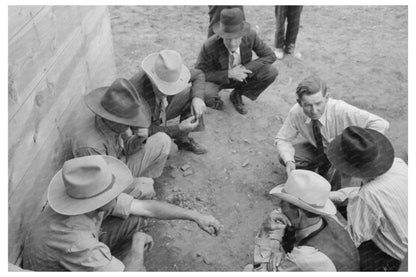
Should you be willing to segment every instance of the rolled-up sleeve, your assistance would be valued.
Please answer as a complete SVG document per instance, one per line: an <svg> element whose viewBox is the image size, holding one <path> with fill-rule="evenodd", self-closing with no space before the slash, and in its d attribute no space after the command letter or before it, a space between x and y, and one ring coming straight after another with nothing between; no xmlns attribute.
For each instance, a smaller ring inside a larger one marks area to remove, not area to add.
<svg viewBox="0 0 416 277"><path fill-rule="evenodd" d="M131 208L131 204L134 198L131 196L125 193L121 193L116 199L116 205L111 212L111 215L119 217L125 219L130 215Z"/></svg>

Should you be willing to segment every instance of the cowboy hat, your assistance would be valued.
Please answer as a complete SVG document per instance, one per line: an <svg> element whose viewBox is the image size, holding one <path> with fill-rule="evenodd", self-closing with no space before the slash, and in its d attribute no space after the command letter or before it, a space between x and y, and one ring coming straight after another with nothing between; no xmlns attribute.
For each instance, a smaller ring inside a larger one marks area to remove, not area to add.
<svg viewBox="0 0 416 277"><path fill-rule="evenodd" d="M57 172L50 182L48 189L48 201L51 208L60 214L67 215L78 215L93 211L106 204L115 198L133 182L133 177L128 167L122 162L114 157L102 155L92 155L69 160L65 162L62 169Z"/></svg>
<svg viewBox="0 0 416 277"><path fill-rule="evenodd" d="M112 83L110 87L101 87L96 89L85 95L84 100L90 110L91 110L96 114L108 120L122 124L137 127L142 127L146 128L150 126L150 110L147 104L138 94L135 88L127 79L119 78Z"/></svg>
<svg viewBox="0 0 416 277"><path fill-rule="evenodd" d="M346 128L343 132L332 141L328 147L327 156L330 162L340 171L350 176L363 178L370 177L375 177L384 173L390 169L393 163L394 157L394 150L391 143L383 134L371 129L366 129L356 126L351 126Z"/></svg>
<svg viewBox="0 0 416 277"><path fill-rule="evenodd" d="M271 190L270 194L274 195L283 200L312 213L322 215L332 215L336 214L336 208L329 198L329 194L331 186L325 178L312 171L299 169L291 171L287 180L286 183L279 185Z"/></svg>
<svg viewBox="0 0 416 277"><path fill-rule="evenodd" d="M213 31L221 37L224 38L236 38L241 37L249 33L250 29L250 24L244 21L243 15L242 11L238 8L232 8L230 9L225 9L221 11L220 17L220 21L216 23L213 27Z"/></svg>
<svg viewBox="0 0 416 277"><path fill-rule="evenodd" d="M191 75L189 69L183 64L181 56L179 53L173 50L163 50L158 53L153 53L144 58L142 65L144 71L162 93L166 95L174 95L184 90L188 85Z"/></svg>

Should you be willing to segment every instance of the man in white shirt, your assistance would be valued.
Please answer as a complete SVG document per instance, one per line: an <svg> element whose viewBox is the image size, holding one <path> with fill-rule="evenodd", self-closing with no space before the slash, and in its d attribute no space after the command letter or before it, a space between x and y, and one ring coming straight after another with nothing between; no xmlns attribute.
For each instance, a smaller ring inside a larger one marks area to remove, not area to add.
<svg viewBox="0 0 416 277"><path fill-rule="evenodd" d="M372 129L377 131L383 133L388 129L389 123L385 120L371 113L348 104L341 100L336 100L329 97L327 91L326 82L315 76L310 76L300 82L296 90L297 98L297 103L291 109L281 128L275 138L275 143L280 157L280 161L286 168L288 174L295 169L318 170L319 175L326 176L331 165L326 157L326 153L329 143L347 127L353 125ZM299 135L304 138L307 142L294 143Z"/></svg>
<svg viewBox="0 0 416 277"><path fill-rule="evenodd" d="M363 179L361 188L345 193L348 197L347 216L347 229L359 251L362 271L397 271L408 250L408 168L405 162L399 158L395 158L393 146L384 135L374 130L352 126L347 128L331 142L328 148L328 158L332 165L345 175ZM345 189L332 192L330 198L335 200Z"/></svg>

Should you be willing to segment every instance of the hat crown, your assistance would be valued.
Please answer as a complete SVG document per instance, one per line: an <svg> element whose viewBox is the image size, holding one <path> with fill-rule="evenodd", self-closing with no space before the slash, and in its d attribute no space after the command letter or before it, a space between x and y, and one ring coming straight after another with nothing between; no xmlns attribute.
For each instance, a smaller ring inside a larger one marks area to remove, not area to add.
<svg viewBox="0 0 416 277"><path fill-rule="evenodd" d="M242 11L238 8L233 8L229 9L225 9L221 11L220 18L220 22L224 27L229 26L239 25L243 23L244 19L243 20L243 15Z"/></svg>
<svg viewBox="0 0 416 277"><path fill-rule="evenodd" d="M305 203L315 208L323 208L327 202L329 198L329 194L331 187L327 180L321 176L311 171L307 170L293 170L289 175L288 179L283 189L285 193L289 194ZM297 203L291 203L295 205Z"/></svg>
<svg viewBox="0 0 416 277"><path fill-rule="evenodd" d="M100 103L105 110L110 113L118 117L130 119L136 117L139 113L139 108L140 106L136 90L130 82L126 79L122 78L117 78L112 84L105 93L102 98Z"/></svg>
<svg viewBox="0 0 416 277"><path fill-rule="evenodd" d="M366 131L366 129L355 126L350 126L345 129L341 135L341 148L344 153L347 160L353 164L359 164L368 163L374 160L378 155L378 150L377 143L376 139L372 135L372 133Z"/></svg>
<svg viewBox="0 0 416 277"><path fill-rule="evenodd" d="M238 8L232 8L230 9L226 9L222 10L220 16L220 20L213 28L214 32L224 38L235 38L240 37L246 34L250 29L250 25L244 20L244 16L242 10Z"/></svg>
<svg viewBox="0 0 416 277"><path fill-rule="evenodd" d="M156 58L153 70L159 79L163 81L168 83L172 83L177 82L180 77L182 69L183 64L182 59L179 53L173 50L162 50Z"/></svg>
<svg viewBox="0 0 416 277"><path fill-rule="evenodd" d="M62 170L62 177L66 192L71 197L77 199L87 199L98 195L104 192L110 188L114 182L114 178L106 162L101 156L93 155L69 160L64 163Z"/></svg>

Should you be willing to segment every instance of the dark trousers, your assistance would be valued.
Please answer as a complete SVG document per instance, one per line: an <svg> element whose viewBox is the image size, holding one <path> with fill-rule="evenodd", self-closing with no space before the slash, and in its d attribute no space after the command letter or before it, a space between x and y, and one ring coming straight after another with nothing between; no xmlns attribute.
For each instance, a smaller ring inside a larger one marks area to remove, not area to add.
<svg viewBox="0 0 416 277"><path fill-rule="evenodd" d="M232 81L228 84L221 85L214 83L210 82L206 82L205 95L205 102L208 107L212 107L216 100L220 98L218 94L221 89L234 88L235 92L245 96L254 101L270 84L274 82L278 74L277 70L273 65L267 64L259 68L258 70L254 71L251 77L247 77L245 82Z"/></svg>
<svg viewBox="0 0 416 277"><path fill-rule="evenodd" d="M208 38L213 35L214 35L213 28L214 24L220 21L220 15L222 10L227 9L234 8L238 8L242 10L243 14L243 18L245 21L243 6L238 6L222 5L220 6L208 6L209 8L209 13L208 11L209 17L208 37Z"/></svg>
<svg viewBox="0 0 416 277"><path fill-rule="evenodd" d="M328 180L331 184L331 190L337 190L341 188L341 176L340 172L335 170L335 169L328 160L326 156L319 155L317 148L311 144L307 142L301 142L293 145L295 151L295 155L294 157L295 161L296 169L301 169L308 170L316 172L320 175ZM280 163L285 166L284 162L280 159Z"/></svg>
<svg viewBox="0 0 416 277"><path fill-rule="evenodd" d="M126 219L122 219L118 217L109 216L103 220L101 227L101 231L99 237L99 241L105 244L110 248L112 255L121 260L127 255L131 248L131 243L133 234L143 227L144 223L144 218L136 216L130 216Z"/></svg>
<svg viewBox="0 0 416 277"><path fill-rule="evenodd" d="M275 48L283 48L296 43L296 39L298 34L300 22L300 17L303 7L304 6L275 6L276 29L275 34ZM287 19L287 26L285 29L285 22Z"/></svg>
<svg viewBox="0 0 416 277"><path fill-rule="evenodd" d="M400 261L390 256L382 251L375 245L373 241L370 240L363 243L358 247L360 258L360 267L361 271L398 271L400 265Z"/></svg>

